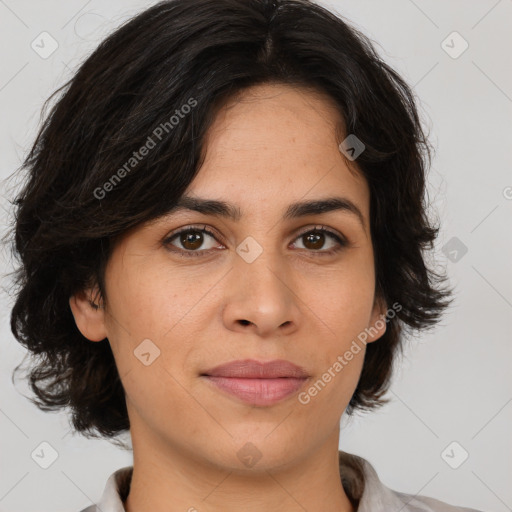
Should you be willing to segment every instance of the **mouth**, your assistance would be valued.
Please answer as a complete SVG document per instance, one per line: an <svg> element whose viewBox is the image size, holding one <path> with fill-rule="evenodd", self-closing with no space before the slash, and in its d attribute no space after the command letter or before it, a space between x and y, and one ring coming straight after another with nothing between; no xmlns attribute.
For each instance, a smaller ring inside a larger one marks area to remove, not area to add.
<svg viewBox="0 0 512 512"><path fill-rule="evenodd" d="M261 362L253 360L240 360L224 364L208 370L199 376L206 380L217 389L254 406L267 406L275 404L296 393L310 377L304 369L288 361L282 360L277 360L266 362Z"/></svg>

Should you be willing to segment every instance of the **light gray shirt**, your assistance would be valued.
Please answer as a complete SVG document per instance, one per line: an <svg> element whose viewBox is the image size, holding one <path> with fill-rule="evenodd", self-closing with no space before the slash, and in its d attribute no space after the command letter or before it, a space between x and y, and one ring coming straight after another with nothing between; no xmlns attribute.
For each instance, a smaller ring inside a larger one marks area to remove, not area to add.
<svg viewBox="0 0 512 512"><path fill-rule="evenodd" d="M382 483L372 465L365 459L347 452L339 451L339 463L341 479L344 490L358 512L481 512L475 509L454 506L429 497L407 494L391 490ZM112 473L108 479L102 497L98 503L80 511L82 512L125 512L123 503L128 495L131 481L133 466L127 466Z"/></svg>

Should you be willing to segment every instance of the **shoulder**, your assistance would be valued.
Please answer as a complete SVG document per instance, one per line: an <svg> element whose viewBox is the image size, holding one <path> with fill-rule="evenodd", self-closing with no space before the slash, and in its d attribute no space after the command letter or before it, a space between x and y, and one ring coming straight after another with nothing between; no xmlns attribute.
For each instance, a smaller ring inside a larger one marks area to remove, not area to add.
<svg viewBox="0 0 512 512"><path fill-rule="evenodd" d="M363 458L350 453L339 451L340 471L345 489L358 504L357 512L373 512L377 510L384 510L392 512L482 512L475 509L452 505L430 497L425 496L408 494L393 490L383 484L370 462Z"/></svg>
<svg viewBox="0 0 512 512"><path fill-rule="evenodd" d="M399 500L405 505L401 512L478 512L483 512L475 509L457 506L426 496L407 494L395 491L390 491L394 493L398 500Z"/></svg>
<svg viewBox="0 0 512 512"><path fill-rule="evenodd" d="M91 505L86 508L81 510L80 512L125 512L123 502L128 494L130 486L133 469L133 466L127 466L117 470L110 475L105 485L103 493L99 501L95 504Z"/></svg>

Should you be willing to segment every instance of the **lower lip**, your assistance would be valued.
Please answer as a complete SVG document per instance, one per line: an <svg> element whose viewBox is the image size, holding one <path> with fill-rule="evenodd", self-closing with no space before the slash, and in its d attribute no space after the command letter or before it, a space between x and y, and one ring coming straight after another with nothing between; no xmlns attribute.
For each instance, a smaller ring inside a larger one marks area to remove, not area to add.
<svg viewBox="0 0 512 512"><path fill-rule="evenodd" d="M243 378L221 377L205 376L209 381L222 390L241 399L245 402L253 405L264 406L274 404L284 399L297 392L303 385L307 379L305 378L270 378L266 379L258 378Z"/></svg>

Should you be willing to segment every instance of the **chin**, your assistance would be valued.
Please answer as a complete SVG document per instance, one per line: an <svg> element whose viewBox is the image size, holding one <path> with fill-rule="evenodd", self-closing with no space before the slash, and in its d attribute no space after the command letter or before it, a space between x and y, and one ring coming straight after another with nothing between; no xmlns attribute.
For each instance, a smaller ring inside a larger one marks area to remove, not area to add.
<svg viewBox="0 0 512 512"><path fill-rule="evenodd" d="M229 446L225 447L220 451L213 453L211 462L222 467L226 470L242 474L249 473L264 473L288 466L292 466L297 455L297 447L288 441L288 446L285 439L278 436L271 440L272 434L268 435L268 432L242 437L234 436Z"/></svg>

